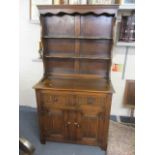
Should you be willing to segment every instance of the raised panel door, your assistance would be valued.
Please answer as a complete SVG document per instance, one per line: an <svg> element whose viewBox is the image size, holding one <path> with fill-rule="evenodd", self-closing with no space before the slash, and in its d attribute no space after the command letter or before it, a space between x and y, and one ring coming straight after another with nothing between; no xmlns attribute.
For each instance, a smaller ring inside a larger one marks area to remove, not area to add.
<svg viewBox="0 0 155 155"><path fill-rule="evenodd" d="M64 116L62 111L57 109L56 111L56 109L52 110L54 109L47 110L49 109L43 110L42 108L41 123L43 130L42 130L44 138L48 140L56 140L60 141L64 139Z"/></svg>
<svg viewBox="0 0 155 155"><path fill-rule="evenodd" d="M67 110L69 111L65 111L64 117L65 127L65 139L66 141L77 142L78 140L81 136L80 137L81 118L81 113L77 111L73 110Z"/></svg>
<svg viewBox="0 0 155 155"><path fill-rule="evenodd" d="M82 143L93 144L97 144L98 136L98 116L94 115L84 114L82 115L81 124L81 141Z"/></svg>

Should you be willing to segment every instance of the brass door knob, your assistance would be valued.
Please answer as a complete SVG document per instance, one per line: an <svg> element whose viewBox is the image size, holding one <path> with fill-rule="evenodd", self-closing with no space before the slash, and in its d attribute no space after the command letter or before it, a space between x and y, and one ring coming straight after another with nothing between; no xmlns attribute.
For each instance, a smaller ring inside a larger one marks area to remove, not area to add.
<svg viewBox="0 0 155 155"><path fill-rule="evenodd" d="M67 127L72 124L70 123L72 122L68 122L64 125Z"/></svg>
<svg viewBox="0 0 155 155"><path fill-rule="evenodd" d="M74 126L78 128L80 127L79 123L75 122L74 121Z"/></svg>

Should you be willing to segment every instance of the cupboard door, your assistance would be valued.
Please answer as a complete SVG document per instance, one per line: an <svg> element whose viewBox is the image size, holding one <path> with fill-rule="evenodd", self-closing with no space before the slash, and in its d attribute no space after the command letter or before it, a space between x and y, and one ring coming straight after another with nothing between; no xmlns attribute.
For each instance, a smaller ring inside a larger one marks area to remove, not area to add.
<svg viewBox="0 0 155 155"><path fill-rule="evenodd" d="M64 126L63 124L64 120L64 116L62 111L57 109L58 110L52 109L48 110L48 109L42 111L41 121L43 128L43 134L45 137L45 139L54 140L63 140L64 138Z"/></svg>
<svg viewBox="0 0 155 155"><path fill-rule="evenodd" d="M70 111L65 111L64 115L65 129L65 140L70 141L76 142L79 138L80 136L81 138L80 133L80 125L81 117L81 113L77 112L78 111L68 110Z"/></svg>
<svg viewBox="0 0 155 155"><path fill-rule="evenodd" d="M67 111L64 113L65 127L65 140L70 142L79 143L85 144L96 145L98 140L98 134L99 120L97 115L82 114L80 111Z"/></svg>
<svg viewBox="0 0 155 155"><path fill-rule="evenodd" d="M94 143L94 145L97 144L98 136L98 127L99 123L98 116L94 115L84 114L82 115L81 124L81 141L82 143L91 144L93 145Z"/></svg>

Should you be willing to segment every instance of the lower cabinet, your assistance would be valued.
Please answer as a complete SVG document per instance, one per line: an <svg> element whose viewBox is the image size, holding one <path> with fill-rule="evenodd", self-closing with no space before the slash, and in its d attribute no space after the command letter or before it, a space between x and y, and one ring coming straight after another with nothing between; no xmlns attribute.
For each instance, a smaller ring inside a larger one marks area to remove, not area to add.
<svg viewBox="0 0 155 155"><path fill-rule="evenodd" d="M45 91L36 91L38 107L39 118L40 130L40 134L41 142L44 143L48 140L53 141L67 142L84 144L93 145L100 145L104 149L106 149L107 145L108 126L109 121L108 117L109 113L107 109L104 108L108 108L107 100L106 96L102 95L98 96L93 96L89 94L76 94L55 92Z"/></svg>

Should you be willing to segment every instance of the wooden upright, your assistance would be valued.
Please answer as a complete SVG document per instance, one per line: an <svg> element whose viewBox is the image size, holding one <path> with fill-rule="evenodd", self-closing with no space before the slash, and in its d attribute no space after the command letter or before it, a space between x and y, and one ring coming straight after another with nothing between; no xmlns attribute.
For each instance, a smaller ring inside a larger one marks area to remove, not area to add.
<svg viewBox="0 0 155 155"><path fill-rule="evenodd" d="M40 138L42 143L46 143L46 140L54 141L75 143L93 145L98 145L106 151L107 146L108 130L112 96L113 90L110 79L111 57L111 53L113 41L113 28L118 7L117 5L62 5L58 6L54 6L38 6L42 31L41 33L41 37L43 48L43 55L44 75L41 81L34 86L36 94L40 131Z"/></svg>

